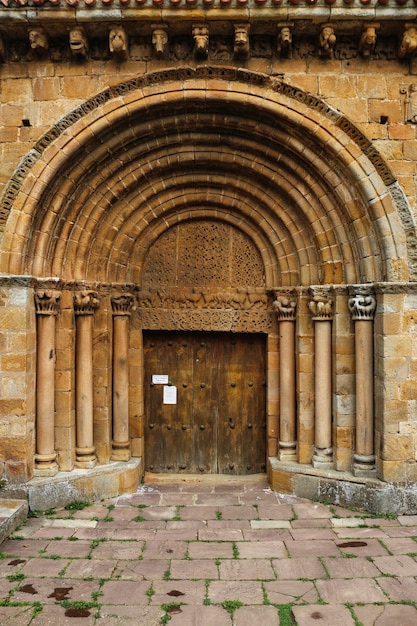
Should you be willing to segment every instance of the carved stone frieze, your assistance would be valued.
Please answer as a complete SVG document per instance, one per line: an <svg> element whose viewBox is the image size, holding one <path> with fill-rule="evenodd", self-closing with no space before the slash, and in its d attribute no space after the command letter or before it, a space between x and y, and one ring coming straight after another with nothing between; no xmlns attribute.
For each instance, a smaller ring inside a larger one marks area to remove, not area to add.
<svg viewBox="0 0 417 626"><path fill-rule="evenodd" d="M353 285L349 287L349 295L348 306L354 321L369 320L369 321L373 320L376 308L376 299L374 289L371 285Z"/></svg>
<svg viewBox="0 0 417 626"><path fill-rule="evenodd" d="M333 310L334 299L333 297L331 287L313 286L309 288L310 301L308 302L308 306L312 315L312 319L315 321L328 321L332 320L334 311Z"/></svg>
<svg viewBox="0 0 417 626"><path fill-rule="evenodd" d="M74 311L76 315L93 315L95 310L98 308L100 301L97 292L93 291L81 291L74 294Z"/></svg>
<svg viewBox="0 0 417 626"><path fill-rule="evenodd" d="M61 292L54 290L36 290L35 293L35 297L36 315L57 315L59 308L59 304L61 296Z"/></svg>
<svg viewBox="0 0 417 626"><path fill-rule="evenodd" d="M135 317L136 325L141 328L149 330L181 330L204 331L251 332L269 333L274 326L273 313L266 311L245 311L223 310L191 309L187 310L163 309L143 309L139 308Z"/></svg>
<svg viewBox="0 0 417 626"><path fill-rule="evenodd" d="M139 307L142 309L186 309L251 310L267 310L268 304L268 298L265 293L261 293L242 290L228 291L192 291L186 292L171 290L156 289L140 291L138 295Z"/></svg>

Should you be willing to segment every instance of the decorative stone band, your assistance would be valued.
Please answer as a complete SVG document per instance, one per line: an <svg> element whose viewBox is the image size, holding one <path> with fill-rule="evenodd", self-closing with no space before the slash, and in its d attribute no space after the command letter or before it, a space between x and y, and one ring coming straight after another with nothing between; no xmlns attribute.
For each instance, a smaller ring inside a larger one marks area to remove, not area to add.
<svg viewBox="0 0 417 626"><path fill-rule="evenodd" d="M134 298L132 294L119 294L111 297L112 312L114 316L131 316L131 310L133 306Z"/></svg>
<svg viewBox="0 0 417 626"><path fill-rule="evenodd" d="M97 292L91 291L82 291L74 293L74 311L76 315L93 315L95 310L98 308L100 301Z"/></svg>
<svg viewBox="0 0 417 626"><path fill-rule="evenodd" d="M407 0L287 0L241 0L237 0L237 7L279 7L286 4L302 10L304 8L312 14L316 6L333 6L342 9L348 7L351 13L355 14L355 5L357 10L364 12L364 7L377 10L383 10L387 5L396 6L397 10L405 5ZM134 5L159 6L163 5L176 7L180 6L193 8L218 6L225 7L234 5L233 0L135 0ZM69 7L89 7L96 6L105 8L111 6L131 8L129 0L65 0L65 4ZM2 0L3 7L24 7L29 6L44 7L54 7L60 5L60 0ZM286 10L291 12L291 8ZM416 0L412 4L416 4Z"/></svg>
<svg viewBox="0 0 417 626"><path fill-rule="evenodd" d="M296 310L297 304L294 292L286 294L276 294L276 300L273 302L272 307L277 317L278 321L296 321Z"/></svg>
<svg viewBox="0 0 417 626"><path fill-rule="evenodd" d="M330 287L318 286L311 286L308 291L311 299L308 304L309 309L312 314L312 319L315 321L332 321L334 312L333 309L334 299L332 294L332 290Z"/></svg>
<svg viewBox="0 0 417 626"><path fill-rule="evenodd" d="M376 308L376 299L373 286L363 285L351 285L349 288L349 295L348 306L354 321L366 320L373 321Z"/></svg>
<svg viewBox="0 0 417 626"><path fill-rule="evenodd" d="M61 292L52 290L40 290L35 292L35 299L36 315L57 315L59 308L59 304L61 296Z"/></svg>

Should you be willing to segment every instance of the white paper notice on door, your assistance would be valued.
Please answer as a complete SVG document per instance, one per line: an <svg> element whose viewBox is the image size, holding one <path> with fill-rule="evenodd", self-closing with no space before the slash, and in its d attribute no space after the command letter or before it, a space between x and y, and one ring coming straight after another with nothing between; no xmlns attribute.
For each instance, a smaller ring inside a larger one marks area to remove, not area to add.
<svg viewBox="0 0 417 626"><path fill-rule="evenodd" d="M177 387L172 385L170 386L164 386L163 389L163 404L169 404L173 405L177 404Z"/></svg>
<svg viewBox="0 0 417 626"><path fill-rule="evenodd" d="M161 384L165 385L168 383L169 379L168 375L158 374L153 374L152 377L152 382L155 386L157 384Z"/></svg>

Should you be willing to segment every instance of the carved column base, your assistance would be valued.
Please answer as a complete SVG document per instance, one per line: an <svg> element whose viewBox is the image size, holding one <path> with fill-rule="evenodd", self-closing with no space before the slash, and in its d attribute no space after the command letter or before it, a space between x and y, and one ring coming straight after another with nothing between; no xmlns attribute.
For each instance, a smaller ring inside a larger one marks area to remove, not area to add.
<svg viewBox="0 0 417 626"><path fill-rule="evenodd" d="M330 448L325 448L321 449L315 447L312 462L313 468L324 469L331 469L334 467L333 456L333 450L330 446Z"/></svg>
<svg viewBox="0 0 417 626"><path fill-rule="evenodd" d="M375 455L361 455L355 453L353 456L353 465L352 472L354 476L363 477L376 477Z"/></svg>
<svg viewBox="0 0 417 626"><path fill-rule="evenodd" d="M279 441L278 459L281 461L296 462L297 460L296 441L290 442L285 442Z"/></svg>
<svg viewBox="0 0 417 626"><path fill-rule="evenodd" d="M56 461L56 453L54 452L49 454L35 454L34 461L35 459L34 476L41 476L45 477L57 475L58 471L58 465Z"/></svg>
<svg viewBox="0 0 417 626"><path fill-rule="evenodd" d="M118 442L112 441L112 446L111 461L127 461L131 458L130 441L122 442Z"/></svg>
<svg viewBox="0 0 417 626"><path fill-rule="evenodd" d="M92 447L76 448L76 454L75 467L82 469L91 469L96 466L97 460L94 446Z"/></svg>

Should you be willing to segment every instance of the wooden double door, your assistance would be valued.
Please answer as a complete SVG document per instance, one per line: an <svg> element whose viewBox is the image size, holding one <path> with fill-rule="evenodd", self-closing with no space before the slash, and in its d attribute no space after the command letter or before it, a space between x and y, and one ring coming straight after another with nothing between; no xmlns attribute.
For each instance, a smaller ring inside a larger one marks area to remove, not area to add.
<svg viewBox="0 0 417 626"><path fill-rule="evenodd" d="M193 473L248 474L265 472L266 457L266 335L250 334L148 331L144 333L144 355L145 447L145 470L152 472Z"/></svg>

